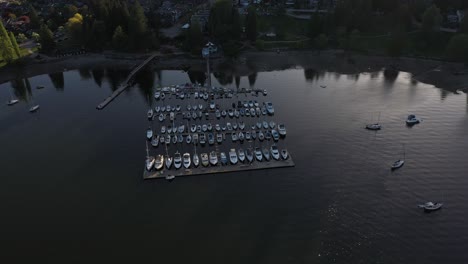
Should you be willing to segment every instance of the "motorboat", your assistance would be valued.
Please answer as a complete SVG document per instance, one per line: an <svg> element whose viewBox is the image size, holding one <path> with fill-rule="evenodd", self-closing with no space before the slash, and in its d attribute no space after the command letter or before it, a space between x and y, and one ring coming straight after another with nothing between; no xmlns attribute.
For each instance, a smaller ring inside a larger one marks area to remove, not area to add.
<svg viewBox="0 0 468 264"><path fill-rule="evenodd" d="M245 108L249 107L248 102L249 101L243 101L243 107Z"/></svg>
<svg viewBox="0 0 468 264"><path fill-rule="evenodd" d="M202 131L201 125L197 125L197 132L199 133L203 132Z"/></svg>
<svg viewBox="0 0 468 264"><path fill-rule="evenodd" d="M284 124L279 124L278 127L278 134L279 132L280 136L284 136L282 137L286 136L286 129Z"/></svg>
<svg viewBox="0 0 468 264"><path fill-rule="evenodd" d="M233 118L232 117L234 116L234 111L232 109L228 109L228 113L229 117Z"/></svg>
<svg viewBox="0 0 468 264"><path fill-rule="evenodd" d="M153 132L150 126L147 130L146 135L147 139L150 140L151 140L153 136Z"/></svg>
<svg viewBox="0 0 468 264"><path fill-rule="evenodd" d="M172 165L173 161L173 158L168 155L166 155L165 160L165 165L167 169L170 169Z"/></svg>
<svg viewBox="0 0 468 264"><path fill-rule="evenodd" d="M182 101L185 97L185 93L180 93L179 95L179 99L182 99Z"/></svg>
<svg viewBox="0 0 468 264"><path fill-rule="evenodd" d="M229 159L231 163L231 164L235 165L233 164L237 164L238 160L237 154L235 149L230 149L229 154Z"/></svg>
<svg viewBox="0 0 468 264"><path fill-rule="evenodd" d="M412 114L408 116L406 122L406 124L411 125L417 124L421 121L414 115Z"/></svg>
<svg viewBox="0 0 468 264"><path fill-rule="evenodd" d="M391 165L391 169L394 170L395 170L402 167L403 166L405 161L403 160L398 160L396 161Z"/></svg>
<svg viewBox="0 0 468 264"><path fill-rule="evenodd" d="M183 165L187 170L190 167L191 163L190 154L188 153L184 153L183 156Z"/></svg>
<svg viewBox="0 0 468 264"><path fill-rule="evenodd" d="M152 156L148 156L146 160L146 169L147 171L151 171L151 170L153 167L155 163L155 158Z"/></svg>
<svg viewBox="0 0 468 264"><path fill-rule="evenodd" d="M161 112L165 112L166 111L166 107L164 104L161 108Z"/></svg>
<svg viewBox="0 0 468 264"><path fill-rule="evenodd" d="M245 116L250 116L251 114L249 109L247 107L245 110Z"/></svg>
<svg viewBox="0 0 468 264"><path fill-rule="evenodd" d="M221 116L221 112L218 110L216 110L215 115L218 120Z"/></svg>
<svg viewBox="0 0 468 264"><path fill-rule="evenodd" d="M267 111L265 107L263 107L261 111L262 113L262 115L267 115Z"/></svg>
<svg viewBox="0 0 468 264"><path fill-rule="evenodd" d="M245 137L243 132L239 132L238 137L238 138L241 142L245 140L244 139Z"/></svg>
<svg viewBox="0 0 468 264"><path fill-rule="evenodd" d="M194 94L194 99L198 99L199 98L199 94L200 93L196 92Z"/></svg>
<svg viewBox="0 0 468 264"><path fill-rule="evenodd" d="M209 161L212 166L216 166L218 162L218 158L216 153L215 151L211 151L209 155Z"/></svg>
<svg viewBox="0 0 468 264"><path fill-rule="evenodd" d="M174 180L175 179L175 175L167 175L166 177L165 175L165 179L170 182Z"/></svg>
<svg viewBox="0 0 468 264"><path fill-rule="evenodd" d="M218 133L221 129L221 126L219 124L215 124L215 129Z"/></svg>
<svg viewBox="0 0 468 264"><path fill-rule="evenodd" d="M160 130L162 134L166 133L166 126L162 125L164 126L161 126L161 130Z"/></svg>
<svg viewBox="0 0 468 264"><path fill-rule="evenodd" d="M197 128L196 124L192 124L190 128L190 131L193 133L195 133Z"/></svg>
<svg viewBox="0 0 468 264"><path fill-rule="evenodd" d="M215 109L215 104L213 101L209 103L209 107L212 111L213 110Z"/></svg>
<svg viewBox="0 0 468 264"><path fill-rule="evenodd" d="M155 159L155 163L154 166L156 170L159 170L163 168L164 164L164 159L163 155L159 155L161 154L157 155Z"/></svg>
<svg viewBox="0 0 468 264"><path fill-rule="evenodd" d="M152 119L153 117L153 113L154 113L152 108L150 108L147 113L147 115L148 119Z"/></svg>
<svg viewBox="0 0 468 264"><path fill-rule="evenodd" d="M226 165L228 162L228 160L226 154L223 152L220 153L220 158L222 165Z"/></svg>
<svg viewBox="0 0 468 264"><path fill-rule="evenodd" d="M191 115L192 119L196 120L198 117L196 112L192 112L192 113ZM190 119L190 116L189 117Z"/></svg>
<svg viewBox="0 0 468 264"><path fill-rule="evenodd" d="M261 109L258 107L256 107L255 110L257 116L259 117L262 113L261 114Z"/></svg>
<svg viewBox="0 0 468 264"><path fill-rule="evenodd" d="M383 127L380 124L376 123L372 124L367 124L365 128L369 130L379 130Z"/></svg>
<svg viewBox="0 0 468 264"><path fill-rule="evenodd" d="M176 107L174 106L172 106L171 109L172 112L175 112L176 111Z"/></svg>
<svg viewBox="0 0 468 264"><path fill-rule="evenodd" d="M183 136L184 135L179 134L178 137L178 142L181 143L184 141Z"/></svg>
<svg viewBox="0 0 468 264"><path fill-rule="evenodd" d="M156 91L154 96L156 100L157 98L157 100L160 99L161 93L158 91Z"/></svg>
<svg viewBox="0 0 468 264"><path fill-rule="evenodd" d="M272 159L279 160L280 156L279 150L278 149L276 145L272 145L270 148L270 152L272 157L274 158Z"/></svg>
<svg viewBox="0 0 468 264"><path fill-rule="evenodd" d="M229 121L226 125L226 127L228 131L232 131L232 129L233 129L231 124Z"/></svg>
<svg viewBox="0 0 468 264"><path fill-rule="evenodd" d="M180 125L178 128L178 133L184 133L185 129L185 125Z"/></svg>
<svg viewBox="0 0 468 264"><path fill-rule="evenodd" d="M274 110L273 105L271 102L266 102L265 104L266 110L269 115L273 115L274 114Z"/></svg>
<svg viewBox="0 0 468 264"><path fill-rule="evenodd" d="M201 156L201 162L204 167L207 167L209 164L209 158L207 153L202 153Z"/></svg>
<svg viewBox="0 0 468 264"><path fill-rule="evenodd" d="M199 137L200 143L200 144L204 145L206 142L206 137L204 133L201 133Z"/></svg>
<svg viewBox="0 0 468 264"><path fill-rule="evenodd" d="M32 106L29 110L29 112L33 113L37 111L38 110L40 106L39 105L36 105Z"/></svg>
<svg viewBox="0 0 468 264"><path fill-rule="evenodd" d="M177 135L173 135L172 139L172 143L175 144L177 143L178 139Z"/></svg>
<svg viewBox="0 0 468 264"><path fill-rule="evenodd" d="M203 105L201 104L199 104L198 107L200 110L203 110Z"/></svg>
<svg viewBox="0 0 468 264"><path fill-rule="evenodd" d="M166 112L170 112L171 111L171 107L172 106L168 105L166 107Z"/></svg>
<svg viewBox="0 0 468 264"><path fill-rule="evenodd" d="M206 120L209 120L209 113L207 112L205 112L205 116Z"/></svg>
<svg viewBox="0 0 468 264"><path fill-rule="evenodd" d="M268 126L269 128L268 122L264 121L263 122L262 124L264 129L268 129Z"/></svg>
<svg viewBox="0 0 468 264"><path fill-rule="evenodd" d="M255 100L254 99L253 103L255 107L258 107L259 105L259 103Z"/></svg>
<svg viewBox="0 0 468 264"><path fill-rule="evenodd" d="M205 132L206 132L208 128L206 124L203 124L202 127L202 131Z"/></svg>
<svg viewBox="0 0 468 264"><path fill-rule="evenodd" d="M173 128L170 124L167 128L167 133L170 134L173 132Z"/></svg>
<svg viewBox="0 0 468 264"><path fill-rule="evenodd" d="M267 148L263 148L263 155L266 161L269 161L270 159L270 153L268 149Z"/></svg>
<svg viewBox="0 0 468 264"><path fill-rule="evenodd" d="M418 205L419 208L423 208L425 212L429 212L438 210L442 208L443 204L444 203L434 202L427 202L424 204Z"/></svg>
<svg viewBox="0 0 468 264"><path fill-rule="evenodd" d="M207 127L208 131L212 131L213 128L211 123L208 123Z"/></svg>
<svg viewBox="0 0 468 264"><path fill-rule="evenodd" d="M160 106L156 106L155 108L155 112L158 113L161 111L161 107Z"/></svg>
<svg viewBox="0 0 468 264"><path fill-rule="evenodd" d="M250 115L253 117L255 117L256 113L256 111L253 107L251 108L250 109Z"/></svg>
<svg viewBox="0 0 468 264"><path fill-rule="evenodd" d="M254 153L257 160L261 162L263 158L262 151L261 152L260 148L256 147Z"/></svg>
<svg viewBox="0 0 468 264"><path fill-rule="evenodd" d="M236 132L232 132L231 134L231 138L233 142L236 142L238 140L238 136Z"/></svg>
<svg viewBox="0 0 468 264"><path fill-rule="evenodd" d="M239 111L241 116L244 116L245 115L245 111L242 107Z"/></svg>
<svg viewBox="0 0 468 264"><path fill-rule="evenodd" d="M192 137L189 133L186 138L186 142L187 144L191 144L192 140Z"/></svg>
<svg viewBox="0 0 468 264"><path fill-rule="evenodd" d="M276 127L276 123L274 121L270 121L269 124L270 129L274 129Z"/></svg>
<svg viewBox="0 0 468 264"><path fill-rule="evenodd" d="M240 112L236 109L234 112L234 116L237 118L241 117L240 116Z"/></svg>
<svg viewBox="0 0 468 264"><path fill-rule="evenodd" d="M190 111L192 110L192 108L191 104L188 104L187 106L187 110Z"/></svg>
<svg viewBox="0 0 468 264"><path fill-rule="evenodd" d="M253 162L254 157L253 152L251 148L248 148L245 153L246 158L250 163Z"/></svg>
<svg viewBox="0 0 468 264"><path fill-rule="evenodd" d="M271 132L270 131L266 131L265 135L265 139L268 140L270 140L272 136Z"/></svg>
<svg viewBox="0 0 468 264"><path fill-rule="evenodd" d="M170 135L166 135L165 142L166 145L170 144L171 140L171 136Z"/></svg>
<svg viewBox="0 0 468 264"><path fill-rule="evenodd" d="M263 91L263 95L266 96L267 94L267 90L265 88Z"/></svg>
<svg viewBox="0 0 468 264"><path fill-rule="evenodd" d="M159 135L154 136L154 134L151 141L151 145L154 147L157 147L159 144Z"/></svg>
<svg viewBox="0 0 468 264"><path fill-rule="evenodd" d="M165 142L165 138L164 135L161 135L159 139L160 144L163 144Z"/></svg>
<svg viewBox="0 0 468 264"><path fill-rule="evenodd" d="M223 140L223 135L221 133L217 133L216 135L216 139L218 144L221 144Z"/></svg>
<svg viewBox="0 0 468 264"><path fill-rule="evenodd" d="M163 100L165 99L165 93L161 93L160 97L162 101Z"/></svg>
<svg viewBox="0 0 468 264"><path fill-rule="evenodd" d="M238 150L238 158L240 162L244 162L245 160L245 153L243 149L241 148L239 149Z"/></svg>
<svg viewBox="0 0 468 264"><path fill-rule="evenodd" d="M198 167L200 161L198 156L195 152L192 157L192 160L195 167Z"/></svg>
<svg viewBox="0 0 468 264"><path fill-rule="evenodd" d="M221 113L221 115L223 118L226 117L227 114L225 110L222 110Z"/></svg>
<svg viewBox="0 0 468 264"><path fill-rule="evenodd" d="M248 105L249 107L253 107L254 105L253 101L251 99L249 102L248 100Z"/></svg>
<svg viewBox="0 0 468 264"><path fill-rule="evenodd" d="M159 118L158 118L160 122L164 121L165 117L166 116L162 113L160 113Z"/></svg>
<svg viewBox="0 0 468 264"><path fill-rule="evenodd" d="M260 141L262 141L266 138L265 137L262 131L259 131L258 133L258 137Z"/></svg>
<svg viewBox="0 0 468 264"><path fill-rule="evenodd" d="M196 144L198 143L198 139L199 139L198 133L194 133L192 137L192 141L195 145Z"/></svg>
<svg viewBox="0 0 468 264"><path fill-rule="evenodd" d="M226 126L227 125L223 125L221 128L223 132L224 131L227 129Z"/></svg>
<svg viewBox="0 0 468 264"><path fill-rule="evenodd" d="M175 117L175 116L174 112L170 112L170 121L174 121Z"/></svg>
<svg viewBox="0 0 468 264"><path fill-rule="evenodd" d="M257 135L256 131L252 130L251 135L252 139L255 140L257 136Z"/></svg>
<svg viewBox="0 0 468 264"><path fill-rule="evenodd" d="M289 154L287 150L286 149L282 149L281 152L281 156L283 160L287 160L289 158Z"/></svg>
<svg viewBox="0 0 468 264"><path fill-rule="evenodd" d="M239 125L235 122L233 122L232 126L233 130L237 130L238 126Z"/></svg>
<svg viewBox="0 0 468 264"><path fill-rule="evenodd" d="M245 140L250 140L251 138L251 133L252 132L248 131L246 132L245 133Z"/></svg>
<svg viewBox="0 0 468 264"><path fill-rule="evenodd" d="M209 145L213 145L214 143L214 137L213 133L208 133L208 141Z"/></svg>
<svg viewBox="0 0 468 264"><path fill-rule="evenodd" d="M271 132L272 138L273 136L274 141L278 141L280 136L279 137L279 133L274 129L272 129Z"/></svg>
<svg viewBox="0 0 468 264"><path fill-rule="evenodd" d="M181 106L179 105L176 106L176 110L178 113L181 109Z"/></svg>

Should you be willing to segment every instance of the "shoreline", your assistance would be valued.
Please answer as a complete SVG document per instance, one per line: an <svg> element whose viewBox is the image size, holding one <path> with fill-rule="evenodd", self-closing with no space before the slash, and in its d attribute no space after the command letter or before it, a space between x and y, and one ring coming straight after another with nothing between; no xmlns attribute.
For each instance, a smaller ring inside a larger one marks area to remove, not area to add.
<svg viewBox="0 0 468 264"><path fill-rule="evenodd" d="M468 68L461 63L450 62L427 59L402 57L398 58L352 54L346 55L341 51L330 50L321 52L313 51L284 51L280 53L251 51L241 53L236 59L215 58L211 59L213 72L221 71L227 75L238 76L246 76L258 72L302 68L317 72L336 72L342 74L357 74L365 72L377 72L389 67L394 67L397 71L410 72L413 76L413 80L433 85L439 88L454 92L459 90L468 91ZM39 75L83 68L132 68L149 56L148 54L89 53L82 55L51 59L44 62L38 62L31 58L27 58L23 64L6 66L0 69L0 85L15 78L27 78ZM148 66L155 70L185 70L206 71L206 63L204 59L194 57L184 54L171 54L167 55L161 55Z"/></svg>

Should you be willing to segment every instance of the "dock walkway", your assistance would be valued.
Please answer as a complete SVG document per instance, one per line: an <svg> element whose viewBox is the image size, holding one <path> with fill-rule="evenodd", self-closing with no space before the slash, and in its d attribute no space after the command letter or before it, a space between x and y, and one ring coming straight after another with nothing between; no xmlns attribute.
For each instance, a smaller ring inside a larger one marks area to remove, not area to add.
<svg viewBox="0 0 468 264"><path fill-rule="evenodd" d="M148 58L141 64L133 70L132 71L125 80L119 87L117 90L116 90L108 97L96 107L99 111L103 109L111 102L121 93L130 86L130 81L138 71L139 71L144 67L152 60L157 56L157 54L153 54Z"/></svg>

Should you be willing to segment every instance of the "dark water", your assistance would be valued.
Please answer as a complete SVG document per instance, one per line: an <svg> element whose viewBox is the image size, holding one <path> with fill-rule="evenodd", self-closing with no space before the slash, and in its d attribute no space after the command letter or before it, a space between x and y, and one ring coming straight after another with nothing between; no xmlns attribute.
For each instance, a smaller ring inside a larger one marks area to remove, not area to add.
<svg viewBox="0 0 468 264"><path fill-rule="evenodd" d="M468 141L467 95L450 93L426 84L412 82L410 74L402 73L395 77L386 77L381 73L345 75L296 69L238 77L216 74L213 81L231 87L252 87L268 89L271 102L275 104L276 118L285 122L288 128L287 147L294 156L295 168L181 178L171 183L164 181L142 181L142 172L145 156L143 139L147 125L146 112L150 103L153 87L204 79L203 74L169 71L141 73L135 86L125 92L104 111L95 111L95 106L113 90L126 75L126 71L83 70L29 78L0 85L0 99L6 102L12 93L23 101L12 107L0 105L0 213L0 238L4 257L16 257L12 263L36 260L65 263L105 263L119 261L140 263L144 260L174 263L468 263L468 225L468 169L467 165ZM426 215L415 206L429 200L445 202L444 209ZM406 163L402 169L391 173L388 166L401 155L403 142L406 146ZM384 129L376 133L363 129L365 123L377 118L377 111ZM404 120L409 113L417 114L424 122L411 128L405 127ZM40 113L30 114L27 110L34 102L41 105ZM47 86L42 91L34 88L40 84Z"/></svg>

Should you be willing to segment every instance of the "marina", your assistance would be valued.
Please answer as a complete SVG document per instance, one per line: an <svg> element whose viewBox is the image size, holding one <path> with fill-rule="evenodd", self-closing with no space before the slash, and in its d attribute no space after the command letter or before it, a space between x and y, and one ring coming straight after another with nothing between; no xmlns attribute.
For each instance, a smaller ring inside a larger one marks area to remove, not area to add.
<svg viewBox="0 0 468 264"><path fill-rule="evenodd" d="M210 89L196 84L181 84L157 89L154 94L156 106L150 108L147 112L149 123L146 133L147 145L149 140L152 147L147 153L146 163L143 178L148 179L165 178L172 181L176 177L253 170L293 167L295 164L287 149L286 140L286 125L274 119L274 104L266 99L267 91L263 90L242 89L236 90L214 87ZM166 161L166 166L154 167L154 157L159 157Z"/></svg>

